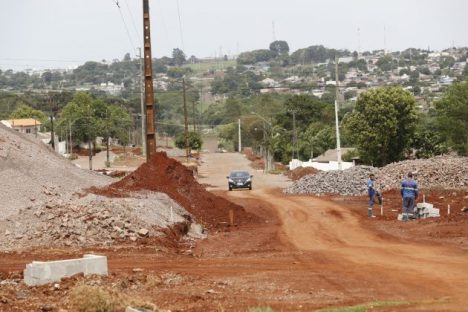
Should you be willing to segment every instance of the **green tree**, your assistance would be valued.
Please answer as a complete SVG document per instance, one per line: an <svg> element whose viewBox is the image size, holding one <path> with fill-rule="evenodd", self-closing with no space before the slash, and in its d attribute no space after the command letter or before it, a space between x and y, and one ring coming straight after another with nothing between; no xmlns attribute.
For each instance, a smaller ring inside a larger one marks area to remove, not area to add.
<svg viewBox="0 0 468 312"><path fill-rule="evenodd" d="M447 146L444 138L439 132L437 128L436 120L434 117L421 114L418 119L419 119L416 129L414 137L413 136L411 146L416 152L416 157L421 158L428 158L448 152L447 151Z"/></svg>
<svg viewBox="0 0 468 312"><path fill-rule="evenodd" d="M198 150L202 149L203 141L199 133L191 131L188 134L188 147L192 150ZM181 148L179 149L184 149L186 148L185 143L185 132L181 131L182 132L177 133L175 143L176 147Z"/></svg>
<svg viewBox="0 0 468 312"><path fill-rule="evenodd" d="M376 65L383 71L389 71L392 69L393 65L393 59L391 55L389 54L386 55L382 57L377 60Z"/></svg>
<svg viewBox="0 0 468 312"><path fill-rule="evenodd" d="M14 119L29 118L33 118L41 122L41 123L45 123L47 120L47 115L43 112L39 110L34 109L29 106L25 105L21 105L15 109L10 115L10 118Z"/></svg>
<svg viewBox="0 0 468 312"><path fill-rule="evenodd" d="M383 87L372 89L359 95L356 105L352 113L347 116L344 120L344 129L346 134L351 141L357 147L362 158L366 162L378 166L382 166L395 161L403 159L414 134L417 121L415 99L411 94L400 87Z"/></svg>
<svg viewBox="0 0 468 312"><path fill-rule="evenodd" d="M179 48L175 48L172 53L173 63L174 61L175 65L179 66L183 65L186 61L186 57L184 52L180 49Z"/></svg>
<svg viewBox="0 0 468 312"><path fill-rule="evenodd" d="M57 123L57 127L62 133L71 128L74 140L80 142L87 142L89 151L89 165L91 171L92 167L93 146L96 136L102 132L102 120L105 120L105 106L102 101L93 99L88 93L82 92L77 92L72 99L63 109Z"/></svg>
<svg viewBox="0 0 468 312"><path fill-rule="evenodd" d="M436 112L437 114L438 126L442 134L447 140L450 146L461 155L468 156L468 82L462 82L450 86L443 95L442 99L435 103Z"/></svg>
<svg viewBox="0 0 468 312"><path fill-rule="evenodd" d="M269 47L270 51L274 52L277 56L286 55L289 53L289 46L287 42L285 41L279 40L275 40L277 41L272 42Z"/></svg>
<svg viewBox="0 0 468 312"><path fill-rule="evenodd" d="M100 134L103 138L106 145L106 152L107 160L106 165L109 165L110 161L109 156L109 142L111 138L118 139L121 143L126 141L128 137L128 131L132 126L132 120L126 109L122 107L117 106L113 105L107 105L105 108L105 118L101 120L100 129Z"/></svg>

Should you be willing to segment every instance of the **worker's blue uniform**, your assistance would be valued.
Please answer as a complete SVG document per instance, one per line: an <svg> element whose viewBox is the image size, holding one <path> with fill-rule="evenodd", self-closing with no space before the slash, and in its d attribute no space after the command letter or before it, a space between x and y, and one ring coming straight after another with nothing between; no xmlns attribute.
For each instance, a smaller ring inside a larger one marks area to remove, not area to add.
<svg viewBox="0 0 468 312"><path fill-rule="evenodd" d="M403 216L403 220L408 220L408 214L413 213L414 206L415 202L415 200L418 196L418 188L417 183L415 180L411 179L406 179L402 181L401 186L401 195L403 199L403 210L402 208Z"/></svg>
<svg viewBox="0 0 468 312"><path fill-rule="evenodd" d="M378 200L380 206L382 204L382 200L381 196L375 189L374 185L374 181L371 179L369 179L367 183L369 199L368 213L368 217L372 217L373 215L373 207L375 199L376 197Z"/></svg>

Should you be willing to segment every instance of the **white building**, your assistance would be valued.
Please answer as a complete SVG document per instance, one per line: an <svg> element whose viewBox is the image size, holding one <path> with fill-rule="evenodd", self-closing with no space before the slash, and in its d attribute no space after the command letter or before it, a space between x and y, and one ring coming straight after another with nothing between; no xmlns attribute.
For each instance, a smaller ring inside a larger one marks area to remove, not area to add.
<svg viewBox="0 0 468 312"><path fill-rule="evenodd" d="M22 133L36 133L40 130L41 122L35 119L31 118L22 118L24 119L19 119L1 120L1 123L10 128Z"/></svg>

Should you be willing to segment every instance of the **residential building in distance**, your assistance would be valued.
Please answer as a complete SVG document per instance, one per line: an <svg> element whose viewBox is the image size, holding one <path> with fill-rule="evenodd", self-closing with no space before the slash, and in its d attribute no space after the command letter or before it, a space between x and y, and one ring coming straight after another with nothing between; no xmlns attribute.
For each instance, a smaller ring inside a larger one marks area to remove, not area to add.
<svg viewBox="0 0 468 312"><path fill-rule="evenodd" d="M36 133L40 130L41 122L35 119L31 118L22 118L24 119L19 119L1 120L1 123L6 126L15 130L22 133Z"/></svg>

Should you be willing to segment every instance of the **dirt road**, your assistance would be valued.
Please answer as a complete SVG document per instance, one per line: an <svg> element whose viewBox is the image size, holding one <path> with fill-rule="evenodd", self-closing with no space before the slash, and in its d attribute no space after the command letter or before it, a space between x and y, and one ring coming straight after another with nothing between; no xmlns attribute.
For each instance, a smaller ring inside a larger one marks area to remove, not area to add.
<svg viewBox="0 0 468 312"><path fill-rule="evenodd" d="M468 303L468 253L460 248L442 245L438 242L424 241L409 237L405 239L375 229L365 215L367 211L351 210L347 202L340 203L309 197L283 195L279 188L291 183L282 175L267 175L251 169L246 158L238 154L204 154L199 181L211 190L241 205L247 210L261 217L260 222L209 233L208 239L200 241L185 240L175 250L170 246L154 246L150 243L136 246L115 246L111 248L88 250L61 250L25 252L18 254L1 254L0 259L0 273L20 271L31 260L66 257L92 251L108 255L111 277L99 282L115 289L115 285L120 285L119 291L152 302L158 306L173 311L245 311L253 307L269 306L276 311L312 311L323 308L368 304L378 311L464 311ZM243 190L227 191L226 175L233 169L247 169L254 174L253 191ZM62 295L51 295L49 289L32 291L28 299L28 307L46 303L61 307L60 296L66 297L66 289ZM20 308L15 311L29 311Z"/></svg>
<svg viewBox="0 0 468 312"><path fill-rule="evenodd" d="M348 299L362 291L368 291L368 300L396 300L425 301L446 296L450 297L454 310L459 302L462 307L468 295L468 255L465 251L442 246L417 243L410 237L404 240L371 230L361 218L345 207L315 197L293 196L285 196L270 186L279 186L285 183L280 177L259 174L255 180L257 187L253 192L229 192L228 196L234 201L246 199L267 203L278 215L280 226L279 236L284 244L292 246L293 250L320 255L320 260L304 257L298 257L298 261L309 266L312 271L317 271L317 265L325 270L320 272L325 280L338 278L343 281L336 283L336 289L347 294ZM204 168L210 184L225 188L225 177L221 175L222 167L226 170L229 164L234 167L246 166L247 162L238 155L225 154L221 155L207 155L206 162L213 165L209 168ZM448 309L449 305L433 306L429 309Z"/></svg>

